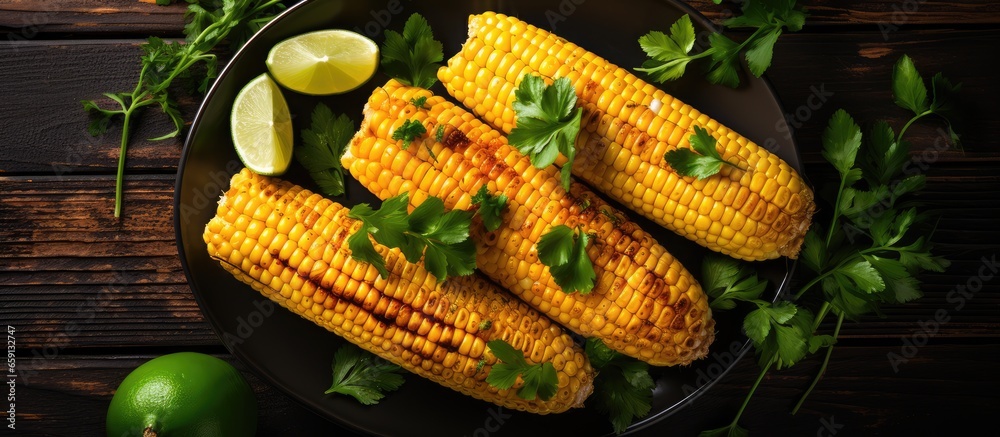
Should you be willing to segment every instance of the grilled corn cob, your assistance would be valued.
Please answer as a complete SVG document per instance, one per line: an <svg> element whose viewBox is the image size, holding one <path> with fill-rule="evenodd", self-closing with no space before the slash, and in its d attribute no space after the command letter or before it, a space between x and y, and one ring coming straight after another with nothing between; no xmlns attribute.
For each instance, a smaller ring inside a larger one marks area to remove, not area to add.
<svg viewBox="0 0 1000 437"><path fill-rule="evenodd" d="M232 177L231 186L219 203L216 216L205 227L204 238L209 254L234 276L291 311L412 372L463 393L510 408L542 414L561 412L580 405L591 392L594 372L582 350L562 328L482 278L474 276L452 278L441 284L419 264L407 263L400 251L376 244L377 251L386 258L390 276L382 279L373 266L352 260L346 239L360 228L361 222L347 218L348 208L290 183L259 176L245 169ZM522 399L515 394L521 380L512 389L498 390L484 381L496 357L486 352L486 342L501 338L524 352L529 363L551 361L558 372L559 386L557 394L548 401Z"/></svg>
<svg viewBox="0 0 1000 437"><path fill-rule="evenodd" d="M556 168L535 169L529 159L507 144L503 134L489 127L469 112L424 89L407 87L391 79L384 87L375 90L366 105L364 122L342 159L344 168L378 197L385 199L406 191L414 208L430 195L442 198L448 208L470 209L473 196L484 184L492 195L505 194L509 199L500 229L489 233L480 225L473 226L472 236L478 243L477 268L540 311L585 337L600 337L610 348L655 365L686 364L705 355L714 335L714 326L707 300L695 278L652 237L579 184L573 184L569 192L563 190ZM538 258L536 245L542 234L557 225L579 226L594 237L587 251L598 276L591 294L564 293ZM401 141L392 140L392 133L410 119L422 122L429 134L407 146ZM427 97L422 107L413 106L412 99Z"/></svg>
<svg viewBox="0 0 1000 437"><path fill-rule="evenodd" d="M550 80L567 76L573 83L584 112L572 173L602 192L657 223L708 248L745 260L763 260L785 256L796 258L815 209L812 192L796 171L780 158L695 109L581 47L513 17L490 12L469 17L469 38L460 51L437 74L449 93L496 128L508 133L515 127L514 92L524 74L537 74ZM662 157L668 151L690 146L689 139L695 126L704 127L718 142L717 146L723 158L748 170L743 171L724 166L717 176L699 180L678 175Z"/></svg>

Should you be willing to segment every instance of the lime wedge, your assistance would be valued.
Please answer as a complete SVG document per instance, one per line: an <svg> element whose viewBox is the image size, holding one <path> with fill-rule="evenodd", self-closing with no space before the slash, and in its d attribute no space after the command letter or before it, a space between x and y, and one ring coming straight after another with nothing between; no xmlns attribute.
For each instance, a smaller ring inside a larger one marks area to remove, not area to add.
<svg viewBox="0 0 1000 437"><path fill-rule="evenodd" d="M371 39L352 31L335 29L317 31L299 35L285 40L277 44L270 50L266 63L268 69L278 83L287 88L304 94L319 95L339 94L353 90L368 81L374 74L378 66L379 48Z"/></svg>
<svg viewBox="0 0 1000 437"><path fill-rule="evenodd" d="M237 154L245 166L256 173L271 176L283 174L288 168L292 160L293 140L293 130L289 108L278 85L265 73L253 79L242 88L234 102L231 115L231 134Z"/></svg>

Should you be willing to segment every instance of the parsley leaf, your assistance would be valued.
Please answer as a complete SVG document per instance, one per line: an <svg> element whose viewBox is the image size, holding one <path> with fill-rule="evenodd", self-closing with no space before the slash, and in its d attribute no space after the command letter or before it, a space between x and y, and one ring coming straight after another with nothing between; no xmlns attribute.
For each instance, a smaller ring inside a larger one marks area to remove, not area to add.
<svg viewBox="0 0 1000 437"><path fill-rule="evenodd" d="M649 365L641 361L621 354L610 349L599 338L587 338L585 350L593 366L599 371L594 383L594 392L592 396L595 408L608 415L615 432L619 434L625 431L635 418L646 416L650 412L655 383L649 373Z"/></svg>
<svg viewBox="0 0 1000 437"><path fill-rule="evenodd" d="M185 43L178 42L168 43L157 37L151 37L142 45L141 68L136 86L130 92L104 93L118 109L105 109L95 100L85 100L81 102L84 110L92 117L88 127L89 134L97 136L105 133L113 118L122 117L121 143L115 193L114 217L121 217L123 180L126 150L138 110L146 106L157 105L173 124L174 130L150 140L157 141L180 135L184 123L176 100L170 92L177 85L194 82L194 88L201 92L206 90L217 71L217 56L211 51L223 41L236 39L238 32L252 32L271 19L284 7L279 0L224 1L216 10L209 11L193 0L189 0L189 5L184 18L188 21L184 28ZM192 69L199 64L203 65L204 69Z"/></svg>
<svg viewBox="0 0 1000 437"><path fill-rule="evenodd" d="M302 143L294 155L299 163L305 167L324 195L331 196L338 196L344 194L345 190L344 173L340 160L355 131L354 122L344 114L335 117L329 107L322 103L318 103L313 111L310 129L301 131Z"/></svg>
<svg viewBox="0 0 1000 437"><path fill-rule="evenodd" d="M405 150L418 138L427 133L425 126L420 121L412 119L406 119L402 124L402 125L394 130L391 136L392 140L403 140L403 150Z"/></svg>
<svg viewBox="0 0 1000 437"><path fill-rule="evenodd" d="M960 138L955 129L955 107L953 102L954 96L961 88L961 84L953 84L939 72L931 78L932 94L930 100L924 80L917 70L912 60L907 55L903 55L894 66L892 78L892 87L894 99L897 105L912 112L916 115L902 128L899 136L901 137L912 123L918 119L928 115L936 115L940 117L946 122L950 138L956 146L960 146Z"/></svg>
<svg viewBox="0 0 1000 437"><path fill-rule="evenodd" d="M694 127L695 134L691 135L689 141L692 148L678 148L665 153L664 158L677 173L683 176L691 176L701 180L718 173L725 164L744 171L744 169L722 158L716 148L716 141L707 130L699 126Z"/></svg>
<svg viewBox="0 0 1000 437"><path fill-rule="evenodd" d="M576 153L575 142L580 129L582 109L576 107L577 96L569 78L559 78L550 86L546 85L541 77L536 75L525 75L515 93L516 100L513 104L517 117L515 126L508 136L509 143L531 159L532 165L537 168L543 168L554 163L560 153L568 159L561 169L562 186L568 191L570 185L572 164Z"/></svg>
<svg viewBox="0 0 1000 437"><path fill-rule="evenodd" d="M709 47L698 54L690 54L695 38L695 31L689 16L684 15L670 26L670 36L658 31L652 31L639 38L639 43L648 58L637 71L645 72L657 83L680 78L684 75L687 65L692 61L707 57L711 59L707 79L712 83L735 87L739 86L739 54L746 48L745 59L752 74L757 77L761 76L771 64L774 46L784 30L799 31L804 24L806 15L802 7L795 0L760 0L743 2L743 15L730 18L723 23L727 28L755 28L753 34L742 43L738 43L716 32L709 34Z"/></svg>
<svg viewBox="0 0 1000 437"><path fill-rule="evenodd" d="M381 63L383 69L390 76L407 85L425 88L431 88L437 81L436 73L443 58L443 48L442 43L434 39L432 30L424 17L414 12L408 19L404 26L402 35L392 30L385 30L384 34L385 40L381 49L382 56Z"/></svg>
<svg viewBox="0 0 1000 437"><path fill-rule="evenodd" d="M504 340L497 340L488 341L487 346L500 362L493 365L486 379L487 383L500 389L509 389L515 385L519 376L523 380L523 384L516 393L523 399L532 400L538 398L545 400L551 399L556 393L558 389L558 377L555 369L551 362L532 364L527 363L522 352L516 349Z"/></svg>
<svg viewBox="0 0 1000 437"><path fill-rule="evenodd" d="M578 229L579 235L572 229L564 225L557 225L541 236L537 248L539 260L549 268L554 280L567 294L578 291L582 294L587 294L592 290L596 277L592 262L586 252L588 241L587 234Z"/></svg>
<svg viewBox="0 0 1000 437"><path fill-rule="evenodd" d="M678 79L684 75L688 63L694 58L688 55L694 45L695 37L695 31L689 15L684 15L670 26L670 36L658 31L653 31L639 38L640 48L650 57L636 70L650 74L654 81L661 82Z"/></svg>
<svg viewBox="0 0 1000 437"><path fill-rule="evenodd" d="M712 299L709 306L713 309L722 310L735 308L737 301L746 301L750 302L757 301L767 286L767 281L758 279L757 275L749 267L743 266L736 260L729 257L710 255L703 259L702 266L702 284L705 291Z"/></svg>
<svg viewBox="0 0 1000 437"><path fill-rule="evenodd" d="M416 107L419 108L424 108L426 104L427 96L418 96L420 97L411 98L410 103Z"/></svg>
<svg viewBox="0 0 1000 437"><path fill-rule="evenodd" d="M448 277L472 274L474 270L476 248L474 242L468 238L472 214L463 210L453 210L445 213L443 201L436 197L429 197L411 213L407 215L408 193L404 192L383 202L382 207L376 211L364 203L353 206L347 217L363 221L362 227L347 239L354 259L371 264L376 267L383 278L389 277L385 261L374 248L371 239L378 243L391 248L399 248L408 262L415 263L423 257L424 267L440 281L444 281Z"/></svg>
<svg viewBox="0 0 1000 437"><path fill-rule="evenodd" d="M508 198L505 194L491 195L488 190L485 183L472 199L473 204L478 206L477 212L481 218L486 229L492 232L499 228L502 223L501 215L503 210L506 206Z"/></svg>
<svg viewBox="0 0 1000 437"><path fill-rule="evenodd" d="M351 344L345 344L336 351L332 365L333 380L331 386L324 394L337 393L354 397L359 402L365 405L374 405L384 398L386 392L397 390L405 382L401 367L386 361Z"/></svg>

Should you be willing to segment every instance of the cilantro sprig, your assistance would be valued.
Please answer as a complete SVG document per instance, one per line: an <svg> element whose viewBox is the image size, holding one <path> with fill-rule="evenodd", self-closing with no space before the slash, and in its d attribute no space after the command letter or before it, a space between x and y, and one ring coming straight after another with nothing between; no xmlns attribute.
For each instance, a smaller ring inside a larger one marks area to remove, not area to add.
<svg viewBox="0 0 1000 437"><path fill-rule="evenodd" d="M185 42L167 42L152 36L142 45L141 67L135 87L130 91L103 93L105 97L113 101L109 108L94 100L82 100L83 110L91 115L88 131L92 136L99 136L107 132L113 119L122 118L122 125L115 193L114 217L121 217L125 157L133 124L141 108L156 105L174 123L174 130L149 141L158 141L175 137L180 134L184 121L173 92L174 85L185 83L200 93L205 92L218 72L217 56L211 51L229 36L231 47L237 48L253 33L274 17L284 7L279 0L224 0L217 9L207 10L196 1L189 0L190 5L185 15L187 22L184 28ZM199 64L203 65L204 70L192 68Z"/></svg>
<svg viewBox="0 0 1000 437"><path fill-rule="evenodd" d="M312 113L310 128L301 132L302 142L294 154L298 162L305 167L324 195L331 196L339 196L345 193L344 171L340 159L343 155L355 131L354 122L344 114L335 117L330 108L322 103L318 103Z"/></svg>
<svg viewBox="0 0 1000 437"><path fill-rule="evenodd" d="M740 54L745 52L747 65L754 76L760 77L771 64L774 45L785 30L793 32L800 30L804 24L807 15L797 0L755 0L743 2L742 14L726 20L723 25L729 28L753 28L753 32L745 41L738 43L716 31L709 35L709 47L698 54L690 54L695 44L696 34L689 15L685 15L672 24L668 34L658 31L652 31L639 38L639 44L649 58L637 70L647 73L654 81L661 82L678 79L683 76L689 63L700 58L710 58L707 77L711 83L737 87L740 83Z"/></svg>
<svg viewBox="0 0 1000 437"><path fill-rule="evenodd" d="M352 344L343 344L335 353L332 365L332 382L330 388L326 390L324 394L336 393L353 397L359 402L365 405L374 405L384 398L385 393L397 390L405 382L401 366L390 363Z"/></svg>
<svg viewBox="0 0 1000 437"><path fill-rule="evenodd" d="M385 73L407 85L425 88L431 88L437 81L436 73L443 58L443 48L442 43L434 39L432 30L426 19L421 14L413 13L406 22L402 34L388 28L384 33L385 40L381 48L381 65Z"/></svg>
<svg viewBox="0 0 1000 437"><path fill-rule="evenodd" d="M741 171L747 171L738 165L722 158L716 147L717 140L705 129L699 126L694 126L695 133L688 138L692 148L680 148L669 151L664 154L664 158L671 167L683 176L691 176L701 180L718 173L725 164Z"/></svg>
<svg viewBox="0 0 1000 437"><path fill-rule="evenodd" d="M814 223L807 234L799 257L808 277L791 299L798 303L808 291L817 294L819 308L814 312L799 304L782 300L769 305L749 296L733 292L717 294L716 299L749 300L759 306L745 317L743 327L757 350L761 372L733 421L724 428L703 432L702 436L749 435L737 422L760 382L773 365L780 368L791 366L804 357L824 349L826 353L817 375L793 409L793 414L799 410L826 370L843 323L880 310L883 304L901 304L921 297L919 274L929 271L941 272L949 265L948 261L932 253L933 247L927 234L927 215L919 212L917 206L905 203L905 196L923 188L926 176L906 171L910 158L910 145L902 136L916 120L951 107L950 93L958 89L940 74L933 76L941 90L929 101L926 94L926 86L908 57L904 56L896 63L892 86L896 104L913 111L914 115L897 134L887 121L875 122L867 135L848 113L841 109L833 114L822 136L823 157L837 172L836 186L832 191L829 225ZM820 335L817 331L827 317L836 318L832 333ZM719 276L732 277L733 268L726 268ZM946 124L952 125L951 114L944 110Z"/></svg>
<svg viewBox="0 0 1000 437"><path fill-rule="evenodd" d="M403 149L406 150L414 141L427 133L426 128L420 121L413 119L407 119L397 128L391 133L391 138L396 141L403 140Z"/></svg>
<svg viewBox="0 0 1000 437"><path fill-rule="evenodd" d="M625 431L634 419L647 415L651 409L653 394L654 382L649 373L649 365L636 359L623 355L608 348L599 338L588 338L585 345L585 351L598 374L594 382L594 391L592 398L595 408L608 416L615 433L619 434Z"/></svg>
<svg viewBox="0 0 1000 437"><path fill-rule="evenodd" d="M590 293L595 283L596 275L592 262L586 252L586 247L589 240L588 235L581 230L577 232L565 225L557 225L542 235L537 245L538 258L544 265L548 266L554 280L566 293L579 292L584 295Z"/></svg>
<svg viewBox="0 0 1000 437"><path fill-rule="evenodd" d="M494 195L490 194L485 183L472 199L473 204L478 206L477 213L482 220L484 225L488 231L495 231L502 224L501 215L503 210L506 206L508 198L505 194Z"/></svg>
<svg viewBox="0 0 1000 437"><path fill-rule="evenodd" d="M505 341L497 339L487 342L488 349L500 362L494 364L486 378L487 383L499 389L509 389L514 386L519 378L523 381L523 385L517 390L517 395L523 399L532 400L539 398L543 400L551 399L556 393L558 388L558 377L555 369L551 362L529 364L526 360L523 353L515 348Z"/></svg>
<svg viewBox="0 0 1000 437"><path fill-rule="evenodd" d="M462 210L444 211L444 203L439 197L429 197L411 213L407 215L408 193L404 193L383 201L381 208L374 210L366 202L352 207L348 217L362 221L363 225L360 230L348 238L348 243L354 259L371 264L377 268L382 278L389 277L385 261L374 248L371 240L391 248L399 248L409 262L414 263L423 258L425 268L441 282L450 276L460 276L472 274L475 267L476 246L469 236L472 213Z"/></svg>
<svg viewBox="0 0 1000 437"><path fill-rule="evenodd" d="M561 168L561 178L563 187L568 191L571 180L571 170L576 151L575 143L581 124L582 108L576 107L577 97L570 79L565 77L556 79L552 85L547 85L540 76L529 74L524 76L515 94L514 110L517 116L516 124L508 136L509 143L531 159L532 165L537 168L544 168L554 163L561 153L568 160Z"/></svg>

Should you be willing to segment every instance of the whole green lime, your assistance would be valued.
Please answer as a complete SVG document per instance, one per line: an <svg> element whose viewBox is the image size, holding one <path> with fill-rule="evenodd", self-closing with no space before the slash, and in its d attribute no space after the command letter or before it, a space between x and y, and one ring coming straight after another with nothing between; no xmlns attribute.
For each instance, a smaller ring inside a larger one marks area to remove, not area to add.
<svg viewBox="0 0 1000 437"><path fill-rule="evenodd" d="M146 362L131 372L120 385L111 402L107 417L107 436L112 437L133 436L154 437L188 436L195 437L222 436L254 436L257 424L257 404L252 390L239 371L224 361L202 353L182 352L162 356Z"/></svg>

